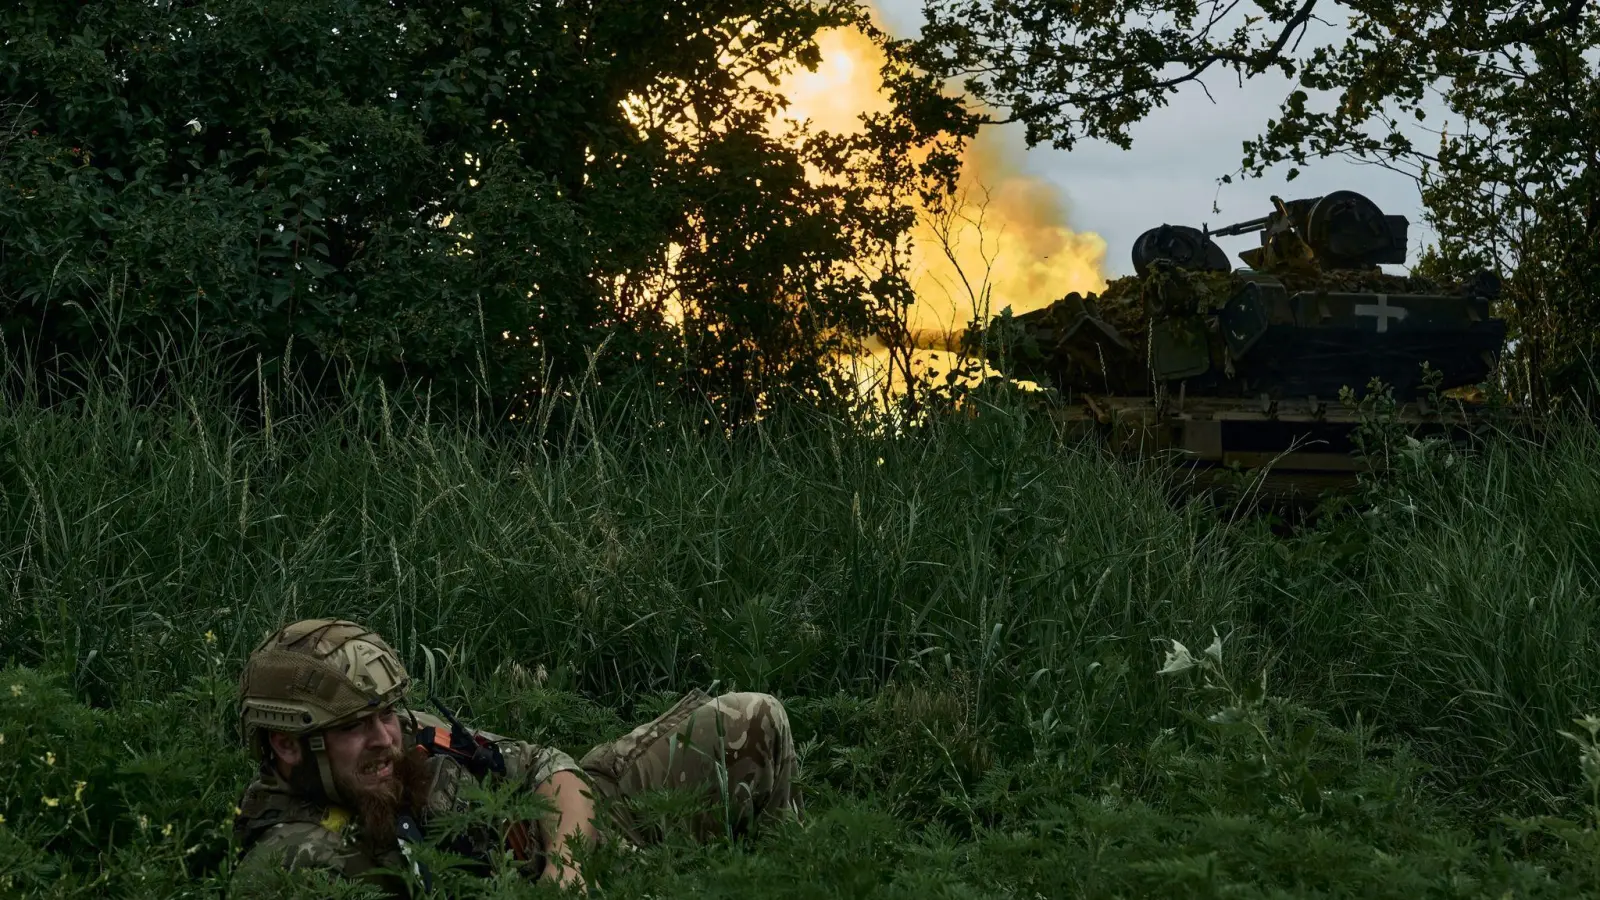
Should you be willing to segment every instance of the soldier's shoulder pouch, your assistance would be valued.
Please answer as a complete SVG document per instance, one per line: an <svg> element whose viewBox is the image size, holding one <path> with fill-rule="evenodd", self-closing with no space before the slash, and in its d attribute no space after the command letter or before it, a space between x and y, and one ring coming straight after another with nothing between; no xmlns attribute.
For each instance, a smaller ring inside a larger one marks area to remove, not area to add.
<svg viewBox="0 0 1600 900"><path fill-rule="evenodd" d="M467 728L440 704L439 709L444 716L443 720L424 714L415 714L414 749L430 757L440 757L453 760L476 778L481 779L490 774L504 775L506 771L505 760L496 742L480 732Z"/></svg>

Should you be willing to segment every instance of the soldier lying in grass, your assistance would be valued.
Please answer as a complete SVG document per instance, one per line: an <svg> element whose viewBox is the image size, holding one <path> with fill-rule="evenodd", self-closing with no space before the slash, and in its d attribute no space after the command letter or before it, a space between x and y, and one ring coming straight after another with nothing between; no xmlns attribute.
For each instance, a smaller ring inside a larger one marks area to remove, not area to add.
<svg viewBox="0 0 1600 900"><path fill-rule="evenodd" d="M428 871L411 861L410 845L428 840L431 821L469 806L460 789L468 781L521 785L547 799L556 812L541 822L512 823L448 849L483 861L509 850L525 876L586 888L572 850L580 841L641 840L626 801L647 791L670 786L702 791L731 816L734 833L746 832L761 820L791 808L790 788L797 764L787 715L779 700L760 693L735 693L713 698L694 690L661 716L614 741L595 747L579 761L556 749L513 740L404 707L409 678L393 649L376 634L350 621L307 619L272 634L251 654L242 676L240 717L246 740L260 761L258 776L245 791L234 828L243 856L239 871L246 880L265 869L323 868L345 878L369 881L394 894L406 893L404 872L425 883ZM709 815L693 827L701 838L720 833L729 824ZM597 816L596 798L607 812Z"/></svg>

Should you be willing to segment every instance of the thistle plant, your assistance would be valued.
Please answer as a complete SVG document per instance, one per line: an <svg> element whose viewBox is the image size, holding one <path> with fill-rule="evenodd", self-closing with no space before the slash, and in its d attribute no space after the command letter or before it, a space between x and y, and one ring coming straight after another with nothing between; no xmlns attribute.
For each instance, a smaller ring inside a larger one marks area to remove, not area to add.
<svg viewBox="0 0 1600 900"><path fill-rule="evenodd" d="M1600 826L1600 718L1592 714L1587 714L1573 722L1583 730L1582 734L1561 730L1559 734L1577 745L1580 771L1588 786L1587 811L1590 826Z"/></svg>
<svg viewBox="0 0 1600 900"><path fill-rule="evenodd" d="M1214 631L1211 643L1197 655L1174 639L1157 674L1200 679L1195 691L1206 701L1201 713L1184 713L1213 742L1224 783L1249 805L1273 807L1286 803L1297 812L1319 812L1323 804L1322 784L1312 763L1322 717L1284 698L1269 695L1266 669L1251 678L1241 680L1231 677L1224 662L1224 638Z"/></svg>

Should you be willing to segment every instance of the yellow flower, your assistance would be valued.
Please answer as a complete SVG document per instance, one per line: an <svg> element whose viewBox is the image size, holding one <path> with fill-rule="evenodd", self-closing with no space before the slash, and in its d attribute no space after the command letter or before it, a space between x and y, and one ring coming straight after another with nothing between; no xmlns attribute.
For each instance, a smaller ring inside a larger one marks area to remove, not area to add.
<svg viewBox="0 0 1600 900"><path fill-rule="evenodd" d="M81 799L86 786L86 781L77 781L75 785L74 802L81 805Z"/></svg>
<svg viewBox="0 0 1600 900"><path fill-rule="evenodd" d="M11 684L10 690L13 697L20 697L23 693L22 685L18 684Z"/></svg>
<svg viewBox="0 0 1600 900"><path fill-rule="evenodd" d="M147 830L149 823L147 816L140 814L136 819L141 830Z"/></svg>
<svg viewBox="0 0 1600 900"><path fill-rule="evenodd" d="M0 825L4 825L6 822L6 820L3 814L0 814Z"/></svg>
<svg viewBox="0 0 1600 900"><path fill-rule="evenodd" d="M49 808L56 808L59 804L59 800L56 798L45 796L42 799L44 805Z"/></svg>
<svg viewBox="0 0 1600 900"><path fill-rule="evenodd" d="M44 760L47 766L54 766L56 759L55 754L51 751L47 751Z"/></svg>
<svg viewBox="0 0 1600 900"><path fill-rule="evenodd" d="M215 644L217 639L214 631L209 630L204 634L204 639L207 644Z"/></svg>
<svg viewBox="0 0 1600 900"><path fill-rule="evenodd" d="M173 832L173 827L171 823L167 823L162 830L163 837L171 837Z"/></svg>

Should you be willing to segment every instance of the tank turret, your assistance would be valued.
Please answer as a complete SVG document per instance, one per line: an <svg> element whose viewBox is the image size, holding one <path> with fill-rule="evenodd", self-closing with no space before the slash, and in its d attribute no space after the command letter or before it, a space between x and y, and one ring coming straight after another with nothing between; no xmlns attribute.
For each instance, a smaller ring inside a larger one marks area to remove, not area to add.
<svg viewBox="0 0 1600 900"><path fill-rule="evenodd" d="M1337 191L1324 196L1287 202L1273 196L1275 211L1265 217L1205 232L1207 238L1261 232L1261 247L1239 253L1240 259L1253 269L1264 270L1309 264L1324 270L1364 269L1383 264L1402 264L1406 260L1408 221L1404 216L1384 214L1369 198L1351 191Z"/></svg>

